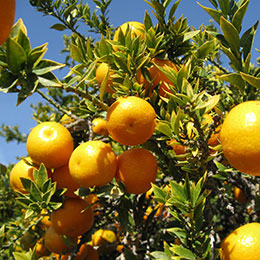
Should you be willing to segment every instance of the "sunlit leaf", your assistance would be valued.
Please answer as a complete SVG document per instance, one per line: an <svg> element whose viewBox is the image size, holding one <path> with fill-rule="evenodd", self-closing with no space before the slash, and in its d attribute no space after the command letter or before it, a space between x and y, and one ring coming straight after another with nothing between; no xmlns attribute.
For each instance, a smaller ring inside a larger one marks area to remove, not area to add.
<svg viewBox="0 0 260 260"><path fill-rule="evenodd" d="M251 75L243 73L244 72L240 72L241 77L248 83L253 86L257 88L258 89L260 89L260 78L257 78Z"/></svg>
<svg viewBox="0 0 260 260"><path fill-rule="evenodd" d="M236 28L239 33L241 31L242 23L244 16L246 13L248 7L249 1L249 0L245 2L235 13L232 19L232 23Z"/></svg>

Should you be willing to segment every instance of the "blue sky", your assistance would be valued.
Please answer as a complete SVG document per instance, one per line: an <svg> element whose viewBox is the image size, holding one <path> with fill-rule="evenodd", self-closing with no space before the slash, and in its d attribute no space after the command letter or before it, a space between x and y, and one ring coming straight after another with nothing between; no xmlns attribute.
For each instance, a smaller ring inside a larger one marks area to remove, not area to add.
<svg viewBox="0 0 260 260"><path fill-rule="evenodd" d="M33 48L42 44L48 42L48 51L44 57L60 62L63 62L63 57L59 55L60 50L64 47L62 38L63 34L71 33L69 31L59 32L49 28L58 21L53 18L48 16L44 16L31 7L28 0L17 0L16 17L16 21L20 18L22 18L27 28L31 43ZM0 121L0 125L4 124L12 126L18 125L21 131L27 134L36 123L32 118L32 111L30 107L31 103L36 103L41 100L37 94L34 95L16 108L16 94L4 94L0 92L0 108L1 114ZM143 21L145 9L153 16L151 12L150 7L144 0L112 0L110 7L110 21L115 27L127 21ZM199 7L196 0L182 0L176 12L176 19L182 15L188 19L188 24L198 28L202 24L207 24L210 18L201 7ZM0 137L0 163L7 164L16 162L16 156L26 156L26 147L24 144L8 143L6 144L4 139ZM260 7L260 0L251 0L249 6L248 11L244 20L243 29L246 30L256 22L260 17L259 13ZM260 48L260 34L258 30L255 40L254 48ZM198 0L202 5L211 7L209 0ZM254 49L252 62L256 64L256 59L258 54Z"/></svg>

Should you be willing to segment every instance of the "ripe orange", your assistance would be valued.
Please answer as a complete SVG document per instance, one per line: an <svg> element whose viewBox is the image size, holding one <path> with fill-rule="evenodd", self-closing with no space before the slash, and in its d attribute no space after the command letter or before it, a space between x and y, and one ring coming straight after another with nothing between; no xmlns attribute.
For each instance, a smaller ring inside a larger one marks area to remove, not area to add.
<svg viewBox="0 0 260 260"><path fill-rule="evenodd" d="M16 7L16 1L14 0L0 0L0 45L2 45L7 39L11 31L13 23L14 23Z"/></svg>
<svg viewBox="0 0 260 260"><path fill-rule="evenodd" d="M106 88L106 92L110 93L114 93L114 91L111 87L113 83L112 78L113 73L110 69L108 65L109 64L102 62L98 67L96 71L96 81L100 87L107 76Z"/></svg>
<svg viewBox="0 0 260 260"><path fill-rule="evenodd" d="M121 97L110 106L107 112L107 128L109 133L113 139L121 144L126 145L136 145L141 144L147 141L152 135L155 129L155 124L156 115L155 111L151 105L146 101L138 97L132 96L126 97Z"/></svg>
<svg viewBox="0 0 260 260"><path fill-rule="evenodd" d="M80 248L75 257L73 257L73 260L84 260L88 259L92 260L91 258L87 258L88 251L92 249L88 249L91 247L86 243L84 244L82 244ZM56 258L58 260L58 259L61 260L68 260L70 255L72 254L65 254L67 255L62 255L60 259L58 255Z"/></svg>
<svg viewBox="0 0 260 260"><path fill-rule="evenodd" d="M147 192L151 187L151 183L154 183L157 175L158 166L157 161L154 155L149 151L145 149L141 148L133 148L126 151L118 156L118 166L116 176L116 178L120 180L125 186L127 193L139 194Z"/></svg>
<svg viewBox="0 0 260 260"><path fill-rule="evenodd" d="M63 125L69 124L75 121L75 120L66 114L64 114L60 120L59 122Z"/></svg>
<svg viewBox="0 0 260 260"><path fill-rule="evenodd" d="M93 132L99 135L108 136L107 125L107 121L101 118L95 118L92 122L92 128Z"/></svg>
<svg viewBox="0 0 260 260"><path fill-rule="evenodd" d="M97 246L106 245L110 243L114 243L117 239L116 235L112 230L100 229L99 229L92 235L91 240L93 246Z"/></svg>
<svg viewBox="0 0 260 260"><path fill-rule="evenodd" d="M153 89L159 84L160 84L159 92L160 96L166 97L167 96L167 92L171 92L170 91L166 84L173 85L171 81L158 67L160 67L167 71L169 71L169 67L175 70L175 71L179 71L176 65L171 61L167 59L163 59L153 58L151 61L158 66L152 65L148 70L151 76L152 81L151 84L146 80L140 71L137 72L137 79L138 83L143 84L144 84L144 87L147 91L149 88L149 95L151 95Z"/></svg>
<svg viewBox="0 0 260 260"><path fill-rule="evenodd" d="M38 241L37 242L35 246L35 251L38 258L39 258L43 256L49 256L50 254L50 252L46 247L44 243L44 241L45 240L41 239Z"/></svg>
<svg viewBox="0 0 260 260"><path fill-rule="evenodd" d="M92 226L94 222L94 216L92 210L89 205L85 200L78 198L69 198L64 201L64 206L51 213L51 219L52 225L58 234L65 235L70 237L74 237L82 235L88 231Z"/></svg>
<svg viewBox="0 0 260 260"><path fill-rule="evenodd" d="M105 185L113 179L115 175L117 164L116 156L111 148L110 144L105 143L101 141L89 141L79 145L73 152L70 159L69 163L69 167L70 173L76 183L77 183L82 187L87 188L95 186L100 187Z"/></svg>
<svg viewBox="0 0 260 260"><path fill-rule="evenodd" d="M92 246L88 245L88 248L86 258L85 260L99 260L99 258L98 251L93 248Z"/></svg>
<svg viewBox="0 0 260 260"><path fill-rule="evenodd" d="M65 193L63 194L67 197L70 197L75 198L78 196L73 192L77 191L80 187L74 180L71 175L69 169L68 165L64 165L64 166L54 169L52 177L52 181L55 182L56 182L56 188L59 189L65 188L67 189Z"/></svg>
<svg viewBox="0 0 260 260"><path fill-rule="evenodd" d="M43 122L33 128L29 134L27 140L27 151L32 160L38 164L43 163L48 168L58 168L68 163L69 159L74 147L73 139L69 131L62 125L56 122Z"/></svg>
<svg viewBox="0 0 260 260"><path fill-rule="evenodd" d="M246 199L245 195L241 189L236 186L235 186L233 190L234 197L237 201L241 203L246 203L247 201L247 197Z"/></svg>
<svg viewBox="0 0 260 260"><path fill-rule="evenodd" d="M33 180L33 170L36 169L36 168L29 164L27 163L32 163L32 160L28 157L26 157L25 160L20 160L12 169L10 173L10 184L14 192L16 192L27 193L24 188L20 178L26 178L32 180Z"/></svg>
<svg viewBox="0 0 260 260"><path fill-rule="evenodd" d="M93 211L94 215L98 215L99 213L98 211L94 212L95 209L101 209L102 206L101 205L98 201L99 201L99 199L97 195L95 194L90 194L88 195L84 198L85 202L86 200L88 204L92 206L91 207Z"/></svg>
<svg viewBox="0 0 260 260"><path fill-rule="evenodd" d="M114 36L113 40L116 41L118 40L120 29L125 36L128 27L131 32L131 38L138 37L138 36L142 39L144 39L144 31L145 27L142 23L134 21L130 21L123 24L117 29L114 35Z"/></svg>
<svg viewBox="0 0 260 260"><path fill-rule="evenodd" d="M260 260L260 223L250 223L242 226L236 229L232 232L222 241L221 246L222 251L221 252L221 260Z"/></svg>
<svg viewBox="0 0 260 260"><path fill-rule="evenodd" d="M173 150L176 155L182 155L186 153L186 151L187 147L179 143L178 143L176 139L171 139L169 143L169 144L172 148Z"/></svg>
<svg viewBox="0 0 260 260"><path fill-rule="evenodd" d="M44 240L45 247L51 252L59 254L61 254L66 251L72 248L72 244L71 246L69 246L65 244L61 235L57 233L53 226L50 226L46 231L43 238ZM77 238L72 238L72 240L76 245L77 239Z"/></svg>
<svg viewBox="0 0 260 260"><path fill-rule="evenodd" d="M260 154L260 148L259 144L260 140L260 101L246 101L234 107L228 114L224 120L220 133L220 139L223 150L224 156L232 166L242 172L252 175L260 175L260 166L259 162Z"/></svg>

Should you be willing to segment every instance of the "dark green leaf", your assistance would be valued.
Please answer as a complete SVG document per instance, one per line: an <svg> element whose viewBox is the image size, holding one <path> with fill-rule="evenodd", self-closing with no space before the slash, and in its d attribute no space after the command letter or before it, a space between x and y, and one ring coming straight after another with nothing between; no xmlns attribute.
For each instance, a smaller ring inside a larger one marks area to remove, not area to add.
<svg viewBox="0 0 260 260"><path fill-rule="evenodd" d="M6 70L5 70L0 73L0 91L6 93L13 90L13 88L14 88L16 92L16 84L18 80L15 76Z"/></svg>
<svg viewBox="0 0 260 260"><path fill-rule="evenodd" d="M33 176L34 178L34 180L37 186L38 186L41 190L44 184L47 180L48 179L48 175L47 170L43 164L41 164L39 170L34 170Z"/></svg>
<svg viewBox="0 0 260 260"><path fill-rule="evenodd" d="M27 64L27 66L31 69L35 68L38 64L46 52L47 51L47 47L48 43L46 43L42 45L38 47L37 47L32 50L31 51L28 57Z"/></svg>
<svg viewBox="0 0 260 260"><path fill-rule="evenodd" d="M184 189L182 185L177 183L178 182L172 181L170 181L170 183L173 195L174 196L181 200L181 201L186 202L186 201L188 198L185 192L184 193Z"/></svg>
<svg viewBox="0 0 260 260"><path fill-rule="evenodd" d="M241 64L240 59L239 59L227 48L223 45L221 44L222 51L227 55L230 60L231 64L232 67L239 71L241 71L242 67L241 69Z"/></svg>
<svg viewBox="0 0 260 260"><path fill-rule="evenodd" d="M185 230L182 228L178 227L174 227L172 228L168 228L166 231L174 235L180 239L181 240L184 238L186 238L187 234Z"/></svg>
<svg viewBox="0 0 260 260"><path fill-rule="evenodd" d="M49 72L49 73L41 75L42 76L38 76L39 83L44 86L47 87L60 87L62 84L55 76L52 72Z"/></svg>
<svg viewBox="0 0 260 260"><path fill-rule="evenodd" d="M181 0L179 0L175 2L171 8L169 14L169 19L172 19L174 16L175 12L177 8L180 3Z"/></svg>
<svg viewBox="0 0 260 260"><path fill-rule="evenodd" d="M258 89L260 89L260 78L257 78L251 75L243 73L244 72L240 72L241 77L248 83L253 86L257 88Z"/></svg>
<svg viewBox="0 0 260 260"><path fill-rule="evenodd" d="M220 7L224 15L227 16L229 13L230 6L229 5L229 1L231 0L218 0L219 4Z"/></svg>
<svg viewBox="0 0 260 260"><path fill-rule="evenodd" d="M145 11L144 23L145 27L145 28L147 32L151 27L153 27L152 19L151 18L148 12L147 11L146 9Z"/></svg>
<svg viewBox="0 0 260 260"><path fill-rule="evenodd" d="M21 46L21 45L17 43L17 42L10 38L7 41L7 60L8 66L10 70L13 74L17 74L21 71L23 70L26 60L26 54L24 50Z"/></svg>
<svg viewBox="0 0 260 260"><path fill-rule="evenodd" d="M26 54L26 56L28 56L31 50L30 42L28 37L27 36L24 32L23 30L20 30L18 35L17 42L24 50Z"/></svg>
<svg viewBox="0 0 260 260"><path fill-rule="evenodd" d="M178 245L172 245L170 248L172 252L173 252L177 255L185 259L194 260L196 260L196 256L188 249Z"/></svg>
<svg viewBox="0 0 260 260"><path fill-rule="evenodd" d="M216 0L209 0L216 9L218 8L218 5Z"/></svg>
<svg viewBox="0 0 260 260"><path fill-rule="evenodd" d="M139 258L135 255L132 253L133 252L128 249L129 248L124 247L124 254L125 260L139 260Z"/></svg>
<svg viewBox="0 0 260 260"><path fill-rule="evenodd" d="M220 11L205 7L206 6L202 6L199 2L198 4L214 19L219 25L220 23L221 12Z"/></svg>
<svg viewBox="0 0 260 260"><path fill-rule="evenodd" d="M205 43L200 46L197 50L196 55L198 59L205 59L210 53L214 51L215 48L217 43L215 39L213 39L213 40L205 42Z"/></svg>
<svg viewBox="0 0 260 260"><path fill-rule="evenodd" d="M64 31L66 28L67 27L63 24L58 23L56 24L55 24L49 28L54 29L58 31Z"/></svg>
<svg viewBox="0 0 260 260"><path fill-rule="evenodd" d="M245 84L245 83L240 74L236 73L231 73L229 74L224 74L218 77L221 81L222 80L226 81L242 90L243 88L244 90Z"/></svg>
<svg viewBox="0 0 260 260"><path fill-rule="evenodd" d="M243 19L248 7L249 1L249 0L247 1L237 10L232 19L232 23L236 28L239 33L241 31L242 23Z"/></svg>
<svg viewBox="0 0 260 260"><path fill-rule="evenodd" d="M158 187L154 184L152 184L152 189L154 194L154 198L160 202L164 202L165 198L166 198L167 192L164 190Z"/></svg>
<svg viewBox="0 0 260 260"><path fill-rule="evenodd" d="M257 21L255 25L254 25L250 28L242 35L241 40L241 46L243 49L243 56L244 60L245 60L250 52L251 52L255 35L256 31L258 27L259 21Z"/></svg>
<svg viewBox="0 0 260 260"><path fill-rule="evenodd" d="M227 20L222 16L220 19L220 26L224 35L224 37L228 43L230 48L234 53L235 55L239 56L240 44L240 39L239 34L236 28Z"/></svg>

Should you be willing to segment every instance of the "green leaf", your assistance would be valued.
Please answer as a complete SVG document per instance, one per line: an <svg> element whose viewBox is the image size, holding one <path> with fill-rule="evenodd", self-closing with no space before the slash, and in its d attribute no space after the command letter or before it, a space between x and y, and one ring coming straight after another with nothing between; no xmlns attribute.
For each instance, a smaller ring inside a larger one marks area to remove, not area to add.
<svg viewBox="0 0 260 260"><path fill-rule="evenodd" d="M148 12L147 11L146 9L145 11L144 23L145 27L146 31L148 31L152 26L153 28L153 23L151 18Z"/></svg>
<svg viewBox="0 0 260 260"><path fill-rule="evenodd" d="M207 113L213 109L218 103L220 99L220 95L213 95L215 96L211 96L206 100L208 101L202 102L196 106L196 110L205 109L205 113Z"/></svg>
<svg viewBox="0 0 260 260"><path fill-rule="evenodd" d="M139 258L137 256L132 253L132 251L125 247L124 248L124 254L125 260L139 260Z"/></svg>
<svg viewBox="0 0 260 260"><path fill-rule="evenodd" d="M218 24L220 24L220 20L221 16L222 16L220 11L218 10L216 10L203 6L199 3L198 4L214 19Z"/></svg>
<svg viewBox="0 0 260 260"><path fill-rule="evenodd" d="M171 129L168 123L167 123L160 121L160 122L156 124L156 130L169 137L170 139L172 136L172 134Z"/></svg>
<svg viewBox="0 0 260 260"><path fill-rule="evenodd" d="M33 49L29 54L27 62L27 67L29 67L31 69L35 68L41 60L45 53L46 53L47 49L47 47L48 43L46 43Z"/></svg>
<svg viewBox="0 0 260 260"><path fill-rule="evenodd" d="M245 84L245 83L240 74L236 73L231 73L229 74L224 74L218 77L221 81L222 80L226 81L242 90L243 88L244 90Z"/></svg>
<svg viewBox="0 0 260 260"><path fill-rule="evenodd" d="M157 251L155 251L150 254L152 257L152 259L161 260L171 260L171 258L167 256L167 254L163 252Z"/></svg>
<svg viewBox="0 0 260 260"><path fill-rule="evenodd" d="M255 25L254 25L250 28L242 35L241 40L241 46L243 49L243 56L244 60L245 60L250 52L251 52L255 35L256 31L258 27L259 21L257 21Z"/></svg>
<svg viewBox="0 0 260 260"><path fill-rule="evenodd" d="M33 69L33 73L35 73L37 75L41 75L46 74L54 70L59 69L65 66L65 64L61 64L57 62L50 60L48 60L44 59L46 60L41 60L37 66Z"/></svg>
<svg viewBox="0 0 260 260"><path fill-rule="evenodd" d="M229 1L231 0L218 0L219 4L220 7L224 15L227 16L229 13L230 6L229 5Z"/></svg>
<svg viewBox="0 0 260 260"><path fill-rule="evenodd" d="M197 31L192 31L184 33L183 42L187 41L191 39L195 36L200 33L200 30L195 30Z"/></svg>
<svg viewBox="0 0 260 260"><path fill-rule="evenodd" d="M34 170L33 174L34 180L37 186L38 186L41 190L43 186L46 181L47 181L48 177L47 170L43 164L41 164L39 170Z"/></svg>
<svg viewBox="0 0 260 260"><path fill-rule="evenodd" d="M234 25L238 32L240 32L242 27L242 22L245 14L248 8L249 0L247 0L235 13L232 19L232 24Z"/></svg>
<svg viewBox="0 0 260 260"><path fill-rule="evenodd" d="M181 200L182 201L186 202L188 198L185 193L184 190L183 186L180 184L179 184L175 181L170 181L171 188L173 193L173 197L174 196Z"/></svg>
<svg viewBox="0 0 260 260"><path fill-rule="evenodd" d="M185 259L194 260L196 260L196 256L188 249L178 245L172 245L169 249L177 255Z"/></svg>
<svg viewBox="0 0 260 260"><path fill-rule="evenodd" d="M16 86L17 81L18 81L17 77L16 77L11 73L6 70L5 70L0 73L0 91L6 93L13 90Z"/></svg>
<svg viewBox="0 0 260 260"><path fill-rule="evenodd" d="M171 233L177 237L181 240L185 238L186 238L187 235L185 230L182 228L178 227L174 227L172 228L168 228L166 231L169 233Z"/></svg>
<svg viewBox="0 0 260 260"><path fill-rule="evenodd" d="M244 72L240 72L241 77L248 83L253 86L257 88L258 89L260 89L260 78L257 78L251 75L243 73Z"/></svg>
<svg viewBox="0 0 260 260"><path fill-rule="evenodd" d="M10 70L13 74L17 74L21 71L23 70L26 60L26 54L24 50L21 45L17 43L17 42L10 38L8 38L7 43L7 60L8 66Z"/></svg>
<svg viewBox="0 0 260 260"><path fill-rule="evenodd" d="M49 73L39 76L38 77L39 83L44 86L47 87L58 87L62 86L62 84L55 76L52 72L49 72Z"/></svg>
<svg viewBox="0 0 260 260"><path fill-rule="evenodd" d="M71 58L78 62L79 63L83 63L83 59L80 51L78 46L72 43L70 45L70 52Z"/></svg>
<svg viewBox="0 0 260 260"><path fill-rule="evenodd" d="M206 42L201 45L197 50L196 55L198 59L204 59L213 51L214 51L215 48L217 43L216 39L212 39L214 40L208 41Z"/></svg>
<svg viewBox="0 0 260 260"><path fill-rule="evenodd" d="M28 56L31 50L30 42L28 37L27 36L24 32L23 30L20 30L18 35L17 42L24 50L26 54L26 56Z"/></svg>
<svg viewBox="0 0 260 260"><path fill-rule="evenodd" d="M216 0L209 0L216 9L218 8L218 5Z"/></svg>
<svg viewBox="0 0 260 260"><path fill-rule="evenodd" d="M224 35L225 40L228 42L230 48L234 53L235 55L239 56L240 44L240 39L239 34L237 30L234 26L233 24L232 24L222 16L220 19L220 26L222 31Z"/></svg>
<svg viewBox="0 0 260 260"><path fill-rule="evenodd" d="M242 70L241 63L240 59L239 59L227 48L223 45L221 43L221 48L224 53L226 54L229 59L231 63L231 66L235 68L236 70L240 71Z"/></svg>
<svg viewBox="0 0 260 260"><path fill-rule="evenodd" d="M63 24L58 23L56 24L55 24L49 28L54 29L58 31L65 31L63 30L67 29L65 25Z"/></svg>
<svg viewBox="0 0 260 260"><path fill-rule="evenodd" d="M152 189L154 194L154 198L160 202L164 202L165 198L166 198L167 192L164 190L160 188L154 184L152 184Z"/></svg>
<svg viewBox="0 0 260 260"><path fill-rule="evenodd" d="M179 0L175 2L171 8L169 14L169 20L174 17L175 12L179 5L181 1L182 0Z"/></svg>

